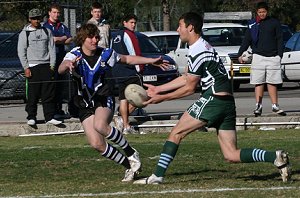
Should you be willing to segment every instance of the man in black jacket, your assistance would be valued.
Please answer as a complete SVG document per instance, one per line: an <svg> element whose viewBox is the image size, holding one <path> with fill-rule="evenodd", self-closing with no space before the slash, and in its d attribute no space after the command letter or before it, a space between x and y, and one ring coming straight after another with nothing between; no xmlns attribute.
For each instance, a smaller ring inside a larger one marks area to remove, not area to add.
<svg viewBox="0 0 300 198"><path fill-rule="evenodd" d="M268 91L272 104L272 111L280 115L285 116L286 114L283 110L279 108L278 102L278 98L277 85L282 83L281 71L280 66L281 59L283 55L283 39L281 26L280 22L276 19L272 18L268 16L268 6L266 2L261 2L257 4L256 11L257 16L249 22L249 27L246 33L245 37L241 46L238 53L239 57L239 62L244 63L241 56L243 52L247 50L249 46L251 46L253 55L251 67L250 83L255 85L255 91L256 107L254 111L255 116L260 116L262 113L262 102L264 91L264 85L267 84Z"/></svg>
<svg viewBox="0 0 300 198"><path fill-rule="evenodd" d="M129 114L133 112L137 108L132 105L126 100L124 92L127 85L131 84L135 84L142 85L142 74L144 65L127 65L123 66L118 63L114 69L113 67L113 74L119 84L119 112L121 116L114 119L114 121L118 129L124 133L122 134L138 133L129 123ZM137 16L133 14L129 14L124 16L122 20L123 26L117 33L115 38L112 41L112 48L118 53L128 55L141 55L141 51L140 47L139 42L135 33L135 29L137 21Z"/></svg>

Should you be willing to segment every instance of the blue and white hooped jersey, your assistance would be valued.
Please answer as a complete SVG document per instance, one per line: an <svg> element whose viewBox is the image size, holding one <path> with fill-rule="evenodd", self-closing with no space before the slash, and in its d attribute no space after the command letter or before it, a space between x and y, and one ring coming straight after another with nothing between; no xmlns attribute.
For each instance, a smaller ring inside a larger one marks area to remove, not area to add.
<svg viewBox="0 0 300 198"><path fill-rule="evenodd" d="M87 106L91 106L93 102L93 97L97 92L100 88L104 86L106 81L103 79L105 75L115 64L117 62L120 60L120 55L112 49L108 48L102 49L104 48L97 48L97 50L102 50L98 59L94 65L90 65L83 57L81 52L80 47L75 47L69 52L65 56L64 60L73 60L77 59L77 65L75 68L75 72L73 72L73 76L78 84L78 95L82 96Z"/></svg>

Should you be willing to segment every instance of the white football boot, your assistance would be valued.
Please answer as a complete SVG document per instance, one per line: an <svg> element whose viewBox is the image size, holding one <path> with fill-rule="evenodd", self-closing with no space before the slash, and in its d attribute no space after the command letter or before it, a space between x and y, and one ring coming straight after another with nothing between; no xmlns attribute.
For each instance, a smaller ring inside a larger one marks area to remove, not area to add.
<svg viewBox="0 0 300 198"><path fill-rule="evenodd" d="M290 181L291 177L291 167L289 162L288 153L282 150L277 150L276 153L276 158L274 162L274 165L278 168L282 178L283 182L285 182Z"/></svg>
<svg viewBox="0 0 300 198"><path fill-rule="evenodd" d="M133 184L156 184L154 185L161 184L163 181L163 177L157 177L157 176L153 174L149 177L148 177L134 181Z"/></svg>

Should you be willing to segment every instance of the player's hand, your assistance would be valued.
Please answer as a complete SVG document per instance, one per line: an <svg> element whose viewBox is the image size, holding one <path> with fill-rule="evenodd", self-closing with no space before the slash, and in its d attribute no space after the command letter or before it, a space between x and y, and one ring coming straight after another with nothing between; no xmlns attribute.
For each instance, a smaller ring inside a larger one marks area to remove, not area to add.
<svg viewBox="0 0 300 198"><path fill-rule="evenodd" d="M246 62L242 60L242 56L238 57L239 64L240 63L244 64Z"/></svg>
<svg viewBox="0 0 300 198"><path fill-rule="evenodd" d="M155 96L148 98L150 99L144 102L143 101L143 105L145 105L145 106L149 104L156 104L164 101L163 95L157 94Z"/></svg>
<svg viewBox="0 0 300 198"><path fill-rule="evenodd" d="M159 93L156 87L156 86L149 84L143 84L143 86L147 87L147 91L146 89L147 94L149 97L153 97L157 94Z"/></svg>
<svg viewBox="0 0 300 198"><path fill-rule="evenodd" d="M70 72L71 74L72 72L77 65L77 63L81 57L82 56L77 56L75 59L71 60L66 63L66 66Z"/></svg>
<svg viewBox="0 0 300 198"><path fill-rule="evenodd" d="M157 57L159 58L154 58L153 57L154 61L152 64L155 66L160 67L163 71L168 70L170 65L169 62L169 61L163 59L162 56Z"/></svg>
<svg viewBox="0 0 300 198"><path fill-rule="evenodd" d="M31 70L28 68L26 68L24 72L25 73L25 77L28 78L32 77L31 76Z"/></svg>

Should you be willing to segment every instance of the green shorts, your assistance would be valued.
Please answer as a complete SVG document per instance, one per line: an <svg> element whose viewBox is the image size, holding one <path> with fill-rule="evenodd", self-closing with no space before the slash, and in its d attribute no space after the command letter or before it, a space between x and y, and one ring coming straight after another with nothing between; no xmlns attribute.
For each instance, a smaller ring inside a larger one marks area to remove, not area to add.
<svg viewBox="0 0 300 198"><path fill-rule="evenodd" d="M202 97L191 105L187 110L187 111L193 118L207 122L207 126L211 128L212 127L217 129L217 130L221 129L222 130L235 130L236 124L236 110L234 98L231 96L205 96L203 97Z"/></svg>

